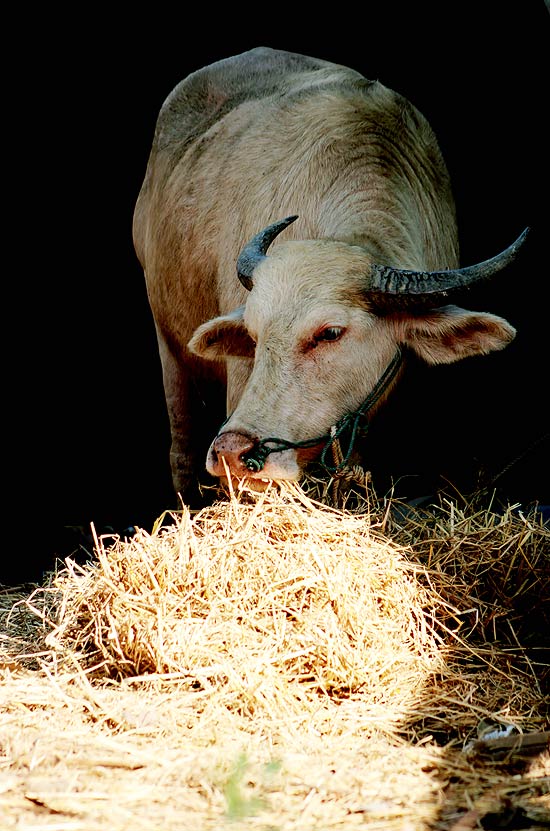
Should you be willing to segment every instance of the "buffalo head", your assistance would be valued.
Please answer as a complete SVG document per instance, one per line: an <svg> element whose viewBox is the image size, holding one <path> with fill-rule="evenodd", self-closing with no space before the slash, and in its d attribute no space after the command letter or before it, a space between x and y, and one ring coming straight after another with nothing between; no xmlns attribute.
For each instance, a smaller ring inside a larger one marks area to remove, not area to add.
<svg viewBox="0 0 550 831"><path fill-rule="evenodd" d="M428 272L402 269L374 262L366 248L331 239L280 241L268 256L267 252L274 238L298 217L292 215L263 229L244 246L237 260L237 275L248 292L245 303L231 313L210 320L196 329L188 348L205 359L226 359L237 394L229 405L232 412L208 451L207 468L213 476L225 476L224 460L233 476L257 479L297 479L305 463L320 452L331 427L365 401L403 346L431 365L446 363L504 348L515 337L515 329L505 320L491 313L469 311L450 302L455 295L494 275L512 261L525 238L527 230L506 250L485 262L464 268ZM281 440L276 448L268 447L260 465L246 464L256 448L268 438ZM370 409L374 413L397 379L400 372L396 372Z"/></svg>

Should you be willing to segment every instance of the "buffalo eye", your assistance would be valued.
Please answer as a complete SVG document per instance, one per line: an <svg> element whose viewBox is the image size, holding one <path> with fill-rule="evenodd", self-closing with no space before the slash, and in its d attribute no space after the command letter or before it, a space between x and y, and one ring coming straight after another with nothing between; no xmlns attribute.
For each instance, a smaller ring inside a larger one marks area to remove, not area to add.
<svg viewBox="0 0 550 831"><path fill-rule="evenodd" d="M334 342L340 339L345 331L344 327L336 326L329 326L322 329L313 336L314 346L321 342Z"/></svg>

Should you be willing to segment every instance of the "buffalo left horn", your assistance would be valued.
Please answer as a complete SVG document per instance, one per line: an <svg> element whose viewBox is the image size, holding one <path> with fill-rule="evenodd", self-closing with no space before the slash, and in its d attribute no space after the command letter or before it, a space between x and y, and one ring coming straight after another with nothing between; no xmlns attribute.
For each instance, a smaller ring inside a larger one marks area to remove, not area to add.
<svg viewBox="0 0 550 831"><path fill-rule="evenodd" d="M268 226L258 233L244 246L239 255L237 262L237 272L239 280L249 292L253 286L253 272L258 263L263 260L270 245L277 235L281 233L286 227L297 219L298 215L293 215L272 224Z"/></svg>
<svg viewBox="0 0 550 831"><path fill-rule="evenodd" d="M480 281L487 278L506 267L513 260L526 238L529 228L526 228L513 244L494 257L478 264L462 268L440 271L426 272L393 268L389 266L374 264L365 284L365 290L373 304L381 311L386 311L410 308L416 306L433 307L444 304L449 293L469 288Z"/></svg>

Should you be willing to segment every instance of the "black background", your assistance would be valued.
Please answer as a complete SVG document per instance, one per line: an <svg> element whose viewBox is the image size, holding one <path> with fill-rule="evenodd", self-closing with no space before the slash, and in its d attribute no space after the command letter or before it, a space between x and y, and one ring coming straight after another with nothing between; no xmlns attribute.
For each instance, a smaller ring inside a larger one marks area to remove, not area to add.
<svg viewBox="0 0 550 831"><path fill-rule="evenodd" d="M5 137L4 173L15 184L5 239L5 279L9 288L4 314L7 424L4 475L4 521L10 532L2 556L3 582L36 580L78 544L78 529L150 525L166 508L173 507L168 464L169 436L156 343L142 275L131 239L132 212L145 170L158 110L171 90L186 74L208 63L263 44L346 64L406 95L427 117L438 136L455 188L463 265L491 257L512 242L528 224L532 230L519 261L464 305L501 314L518 328L518 338L505 352L423 372L404 384L383 423L374 430L372 465L389 474L411 472L409 497L422 492L424 474L436 469L465 482L478 462L494 476L548 430L549 309L548 152L550 17L543 1L363 5L356 11L301 6L301 20L286 3L248 12L195 9L192 15L157 6L116 18L96 4L77 18L30 15L7 29L15 47L4 81ZM548 503L548 443L540 442L500 479L506 499Z"/></svg>

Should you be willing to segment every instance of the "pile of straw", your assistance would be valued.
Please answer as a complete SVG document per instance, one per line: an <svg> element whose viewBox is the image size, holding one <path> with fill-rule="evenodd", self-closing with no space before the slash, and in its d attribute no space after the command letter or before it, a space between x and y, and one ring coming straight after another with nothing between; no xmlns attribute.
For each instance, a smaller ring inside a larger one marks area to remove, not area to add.
<svg viewBox="0 0 550 831"><path fill-rule="evenodd" d="M91 673L118 678L149 674L175 675L186 689L216 691L223 706L250 714L280 708L293 710L318 693L342 696L364 690L375 705L391 698L397 714L428 676L441 671L441 638L434 633L433 620L447 616L444 602L421 586L416 568L391 541L375 535L364 519L315 505L309 499L268 499L265 495L252 504L233 502L205 510L193 519L185 508L174 525L158 529L151 535L142 530L129 542L119 541L107 548L102 540L97 541L97 562L85 568L69 563L52 585L53 615L46 645L62 656L67 647Z"/></svg>
<svg viewBox="0 0 550 831"><path fill-rule="evenodd" d="M534 818L547 812L550 766L547 753L532 761L477 759L468 750L484 726L526 733L548 729L548 681L543 634L528 629L525 608L544 622L550 598L550 534L539 519L511 509L501 515L443 504L423 512L367 501L354 512L321 504L296 485L255 495L237 494L191 516L187 508L128 540L96 538L95 557L85 566L68 559L52 580L12 607L7 623L29 614L42 626L30 651L5 667L11 715L23 708L29 737L29 698L57 722L68 709L74 734L75 711L93 729L87 745L106 735L120 737L125 770L153 795L150 813L139 803L140 829L221 828L237 819L243 828L307 831L360 827L381 829L474 828L480 816L510 807ZM11 812L23 812L24 776L28 740L10 739ZM82 831L106 818L78 804L76 784L64 801L47 787L42 806L83 817ZM56 750L45 754L54 777L73 780L62 738L54 729ZM24 663L33 658L41 667L34 675L51 690L32 693ZM159 781L173 783L174 794L159 808ZM129 821L110 810L109 823L115 831ZM97 766L92 761L93 783L97 787ZM174 763L178 776L166 776Z"/></svg>

